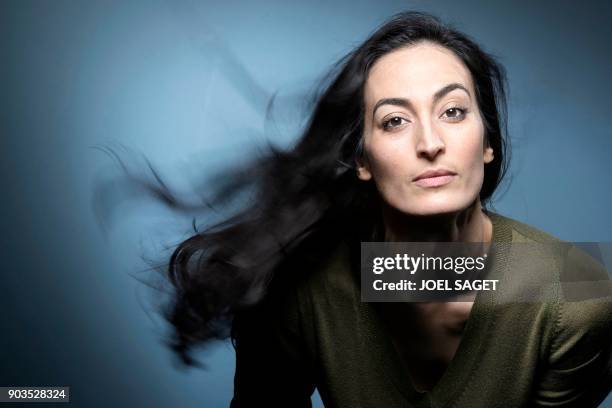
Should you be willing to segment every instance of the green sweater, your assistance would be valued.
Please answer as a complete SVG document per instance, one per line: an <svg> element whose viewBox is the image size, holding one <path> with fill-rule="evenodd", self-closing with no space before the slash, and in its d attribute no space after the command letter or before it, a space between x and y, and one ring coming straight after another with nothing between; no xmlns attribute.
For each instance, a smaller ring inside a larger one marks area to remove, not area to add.
<svg viewBox="0 0 612 408"><path fill-rule="evenodd" d="M612 285L606 270L582 251L572 250L563 259L580 281L595 282L600 289L600 298L569 302L561 298L562 286L559 282L559 255L544 245L535 267L529 271L513 270L512 256L501 251L488 259L493 276L507 276L548 286L553 291L550 300L535 302L499 302L493 292L478 292L455 355L435 387L429 392L421 393L415 389L373 304L361 302L359 273L351 266L349 245L341 244L330 255L293 284L274 291L259 306L237 316L234 321L236 368L231 408L248 407L311 407L310 398L316 386L326 408L339 407L353 408L364 407L467 407L471 408L516 407L596 407L612 389ZM557 238L515 220L487 211L493 223L493 242L561 243Z"/></svg>

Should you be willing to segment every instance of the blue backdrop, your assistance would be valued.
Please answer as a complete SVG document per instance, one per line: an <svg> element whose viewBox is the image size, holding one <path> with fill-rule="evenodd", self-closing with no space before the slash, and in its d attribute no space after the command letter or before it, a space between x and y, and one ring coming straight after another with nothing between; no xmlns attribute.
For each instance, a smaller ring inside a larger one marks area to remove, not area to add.
<svg viewBox="0 0 612 408"><path fill-rule="evenodd" d="M19 1L0 1L0 177L2 190L0 302L0 385L69 385L76 406L137 406L226 407L231 397L234 365L233 349L225 342L208 350L209 371L180 371L173 366L170 353L160 341L165 326L152 312L148 290L134 278L145 276L142 251L158 255L186 235L190 221L149 203L135 201L121 207L117 221L106 231L98 226L91 204L93 183L112 174L109 157L90 147L115 141L144 153L179 188L189 191L185 176L213 170L216 165L244 159L248 146L258 146L268 139L282 145L293 140L300 123L300 109L304 95L335 60L363 40L383 20L395 12L411 9L433 12L471 35L507 67L510 86L510 134L513 142L512 181L497 198L496 210L570 241L612 241L610 174L612 170L611 68L612 8L610 2L530 1L369 1L357 0L296 2L276 1ZM275 91L278 98L273 121L266 119L266 102ZM612 407L612 397L603 406Z"/></svg>

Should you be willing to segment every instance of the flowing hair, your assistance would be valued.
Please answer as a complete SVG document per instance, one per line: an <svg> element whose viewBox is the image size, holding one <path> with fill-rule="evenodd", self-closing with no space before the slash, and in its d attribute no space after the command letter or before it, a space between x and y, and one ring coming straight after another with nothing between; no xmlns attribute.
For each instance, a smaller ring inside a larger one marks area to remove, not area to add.
<svg viewBox="0 0 612 408"><path fill-rule="evenodd" d="M420 12L404 12L395 15L384 23L365 41L338 61L323 81L313 100L313 108L302 134L293 146L283 149L271 147L264 155L243 166L230 169L220 175L213 193L211 203L227 202L248 191L249 197L235 213L186 239L175 248L166 267L166 278L171 284L173 295L161 312L173 330L167 343L185 365L199 365L192 355L194 347L202 346L215 339L234 338L232 326L235 316L261 302L269 291L272 280L290 272L289 262L299 263L305 259L320 259L341 240L370 240L381 226L380 198L373 182L360 181L356 175L356 162L363 155L364 85L371 67L382 56L397 49L423 41L433 42L449 49L465 64L472 76L485 130L485 143L495 151L495 160L485 165L484 180L479 196L485 208L506 173L509 153L506 138L506 87L503 67L466 35L443 23L434 16ZM170 206L178 206L177 200L159 177L156 183L141 182L142 186Z"/></svg>

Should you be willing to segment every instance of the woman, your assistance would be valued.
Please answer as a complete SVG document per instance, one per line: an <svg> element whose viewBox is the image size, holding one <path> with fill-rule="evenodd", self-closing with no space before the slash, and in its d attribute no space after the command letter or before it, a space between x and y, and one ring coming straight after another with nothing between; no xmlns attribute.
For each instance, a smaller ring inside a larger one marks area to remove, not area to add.
<svg viewBox="0 0 612 408"><path fill-rule="evenodd" d="M339 63L324 92L317 99L314 111L300 141L289 151L277 151L237 172L218 194L223 198L247 190L256 194L248 206L229 219L181 243L170 261L170 276L177 293L167 317L175 329L173 347L186 363L191 364L190 349L199 344L231 334L237 357L232 407L278 406L289 407L310 406L310 397L316 386L326 407L453 407L596 406L611 390L612 298L608 292L596 299L568 302L561 297L559 271L553 266L558 259L581 271L580 280L609 284L607 272L579 251L571 250L562 255L549 248L536 253L543 266L536 271L516 268L510 256L500 251L487 261L494 274L510 270L515 281L533 279L552 288L551 301L522 303L496 303L494 295L479 294L473 302L375 304L360 301L357 261L360 241L450 241L492 243L556 243L556 238L485 208L507 169L507 146L504 138L505 100L503 68L466 36L424 13L406 12L393 17Z"/></svg>

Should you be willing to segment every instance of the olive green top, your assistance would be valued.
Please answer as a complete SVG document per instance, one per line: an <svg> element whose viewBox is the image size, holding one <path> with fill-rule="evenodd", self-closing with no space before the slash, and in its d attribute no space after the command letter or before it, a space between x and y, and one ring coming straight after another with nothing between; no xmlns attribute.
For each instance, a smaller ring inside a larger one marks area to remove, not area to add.
<svg viewBox="0 0 612 408"><path fill-rule="evenodd" d="M499 302L498 293L481 291L476 297L455 355L440 379L431 391L421 393L415 389L393 345L390 335L372 303L361 302L359 273L352 267L349 245L341 244L319 266L313 267L296 284L274 292L259 306L236 317L234 323L236 358L235 387L231 407L311 407L310 398L316 386L326 408L461 407L477 408L510 407L596 407L612 389L612 283L605 269L582 251L573 250L561 256L544 244L532 268L513 268L512 256L501 250L491 255L487 262L493 277L513 278L547 286L550 292L546 300L535 302ZM487 211L493 225L493 242L549 243L561 240L515 220ZM595 283L601 290L597 298L569 302L563 298L558 269L560 257L580 281Z"/></svg>

